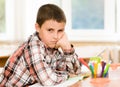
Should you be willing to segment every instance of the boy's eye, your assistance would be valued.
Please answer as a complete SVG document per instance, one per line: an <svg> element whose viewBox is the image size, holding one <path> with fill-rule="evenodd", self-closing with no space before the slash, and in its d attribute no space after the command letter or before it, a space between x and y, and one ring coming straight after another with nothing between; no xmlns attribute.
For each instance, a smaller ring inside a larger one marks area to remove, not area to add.
<svg viewBox="0 0 120 87"><path fill-rule="evenodd" d="M54 29L51 28L46 31L53 32L54 32ZM56 32L64 32L64 29L61 29Z"/></svg>
<svg viewBox="0 0 120 87"><path fill-rule="evenodd" d="M58 32L64 32L64 29L59 29Z"/></svg>
<svg viewBox="0 0 120 87"><path fill-rule="evenodd" d="M60 30L57 32L63 32L65 30Z"/></svg>
<svg viewBox="0 0 120 87"><path fill-rule="evenodd" d="M49 29L47 30L52 32L53 30L54 29Z"/></svg>

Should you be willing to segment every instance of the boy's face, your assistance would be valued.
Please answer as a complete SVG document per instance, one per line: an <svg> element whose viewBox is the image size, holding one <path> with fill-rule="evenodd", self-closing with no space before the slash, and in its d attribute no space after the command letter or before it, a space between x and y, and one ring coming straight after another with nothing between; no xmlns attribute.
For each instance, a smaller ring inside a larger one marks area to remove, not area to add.
<svg viewBox="0 0 120 87"><path fill-rule="evenodd" d="M43 42L44 42L46 46L51 48L55 48L57 41L59 41L61 37L62 37L64 33L65 23L63 22L60 23L54 20L47 20L47 22L46 20L40 28L38 24L36 24L36 29L38 33L39 31L39 36Z"/></svg>

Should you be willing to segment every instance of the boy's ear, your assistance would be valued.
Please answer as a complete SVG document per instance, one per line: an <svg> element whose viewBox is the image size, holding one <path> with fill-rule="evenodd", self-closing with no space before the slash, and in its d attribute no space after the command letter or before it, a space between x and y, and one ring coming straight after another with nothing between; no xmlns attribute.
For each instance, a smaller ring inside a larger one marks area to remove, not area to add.
<svg viewBox="0 0 120 87"><path fill-rule="evenodd" d="M38 23L35 23L35 28L38 33L40 28Z"/></svg>

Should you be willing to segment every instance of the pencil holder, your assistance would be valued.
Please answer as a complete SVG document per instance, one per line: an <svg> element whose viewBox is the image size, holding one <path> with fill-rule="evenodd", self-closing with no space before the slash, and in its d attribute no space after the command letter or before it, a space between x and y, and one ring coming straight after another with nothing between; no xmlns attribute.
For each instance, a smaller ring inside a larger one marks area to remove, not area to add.
<svg viewBox="0 0 120 87"><path fill-rule="evenodd" d="M101 61L101 57L92 57L92 59L91 57L88 65L91 72L92 79L93 78L107 78L108 76L108 72L110 65L110 64L102 60Z"/></svg>

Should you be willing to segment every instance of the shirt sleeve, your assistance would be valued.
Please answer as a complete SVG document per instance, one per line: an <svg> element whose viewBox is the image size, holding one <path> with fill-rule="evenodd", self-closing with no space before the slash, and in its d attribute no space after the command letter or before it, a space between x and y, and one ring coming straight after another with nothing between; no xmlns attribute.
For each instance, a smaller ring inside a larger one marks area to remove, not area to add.
<svg viewBox="0 0 120 87"><path fill-rule="evenodd" d="M61 64L58 64L59 69L61 66L61 68L64 67L62 68L66 68L66 69L69 73L76 74L80 74L81 72L81 65L79 59L78 61L78 56L75 52L74 46L71 44L71 49L67 50L63 50L63 58L62 56L63 60L65 60L66 67L65 65L65 67Z"/></svg>
<svg viewBox="0 0 120 87"><path fill-rule="evenodd" d="M34 42L35 43L31 43L30 49L31 59L31 66L34 71L34 75L36 76L36 80L40 83L45 86L58 84L66 80L68 76L67 72L65 71L57 71L52 69L49 64L48 65L46 61L45 63L44 56L44 47L41 46L40 43Z"/></svg>
<svg viewBox="0 0 120 87"><path fill-rule="evenodd" d="M76 51L72 50L74 51L68 54L64 54L64 58L66 59L66 68L69 73L78 74L82 73L81 72L81 65L79 60L78 59L78 55L74 52ZM74 49L74 48L73 47L73 49Z"/></svg>

